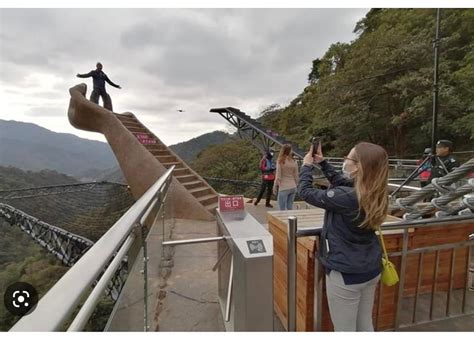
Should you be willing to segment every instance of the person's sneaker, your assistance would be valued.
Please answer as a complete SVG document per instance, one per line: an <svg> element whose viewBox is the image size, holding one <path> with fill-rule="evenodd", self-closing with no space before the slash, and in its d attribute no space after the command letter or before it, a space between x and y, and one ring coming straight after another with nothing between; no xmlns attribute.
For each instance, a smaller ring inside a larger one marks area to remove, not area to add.
<svg viewBox="0 0 474 338"><path fill-rule="evenodd" d="M258 202L256 201L253 203L256 207L258 204Z"/></svg>
<svg viewBox="0 0 474 338"><path fill-rule="evenodd" d="M266 203L266 205L265 206L269 208L273 208L273 207L270 203Z"/></svg>

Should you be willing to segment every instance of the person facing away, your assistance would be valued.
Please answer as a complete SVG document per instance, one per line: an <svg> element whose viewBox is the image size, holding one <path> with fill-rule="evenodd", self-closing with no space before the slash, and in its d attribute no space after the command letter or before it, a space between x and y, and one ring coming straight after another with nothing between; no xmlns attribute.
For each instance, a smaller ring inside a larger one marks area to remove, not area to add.
<svg viewBox="0 0 474 338"><path fill-rule="evenodd" d="M86 74L77 74L76 76L80 78L84 78L93 77L93 90L90 97L90 101L91 101L97 104L99 103L99 96L101 97L105 108L113 112L112 101L110 95L106 92L105 83L106 82L112 86L121 90L121 86L118 85L112 82L108 77L102 70L103 66L99 61L96 65L96 70L93 70Z"/></svg>
<svg viewBox="0 0 474 338"><path fill-rule="evenodd" d="M276 169L276 176L273 191L275 194L278 187L278 191L277 198L280 210L292 210L295 197L298 180L298 167L296 161L291 157L292 149L291 144L284 144L281 149L277 160Z"/></svg>
<svg viewBox="0 0 474 338"><path fill-rule="evenodd" d="M388 155L382 147L371 143L361 142L354 146L344 160L342 174L336 172L333 166L324 159L320 145L313 159L312 149L305 155L299 179L298 192L303 200L317 207L325 209L325 213L318 254L318 258L325 269L327 295L331 319L333 323L335 331L373 331L372 312L376 287L380 278L382 253L381 247L375 231L383 222L388 212ZM331 186L326 190L314 188L312 172L314 162L318 163Z"/></svg>
<svg viewBox="0 0 474 338"><path fill-rule="evenodd" d="M254 205L258 205L258 204L263 196L265 189L267 191L265 207L274 208L270 203L275 177L275 166L272 160L274 155L273 149L266 152L265 156L261 159L260 164L260 168L262 175L262 181L259 193Z"/></svg>
<svg viewBox="0 0 474 338"><path fill-rule="evenodd" d="M429 178L428 182L431 182L433 178L436 178L444 176L448 173L452 171L459 166L459 162L455 159L453 155L451 154L453 150L453 143L448 140L439 140L436 145L436 155L438 159L431 168L431 174Z"/></svg>

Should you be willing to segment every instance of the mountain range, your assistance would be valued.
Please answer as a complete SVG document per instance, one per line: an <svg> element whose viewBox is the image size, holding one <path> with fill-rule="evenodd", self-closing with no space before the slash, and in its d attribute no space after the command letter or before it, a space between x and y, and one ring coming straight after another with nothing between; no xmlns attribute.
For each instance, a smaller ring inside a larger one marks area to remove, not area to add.
<svg viewBox="0 0 474 338"><path fill-rule="evenodd" d="M70 134L54 132L32 123L0 120L0 166L11 166L25 170L38 171L46 169L52 170L79 178L85 178L90 170L102 171L117 166L117 162L108 144L102 142L89 140Z"/></svg>
<svg viewBox="0 0 474 338"><path fill-rule="evenodd" d="M44 170L51 170L71 176L81 181L102 181L125 182L115 157L109 145L103 142L84 139L71 134L57 133L32 123L0 120L0 166L18 168L24 170L37 172ZM233 140L231 135L220 131L215 131L169 147L185 161L191 163L201 151L211 145L223 143Z"/></svg>

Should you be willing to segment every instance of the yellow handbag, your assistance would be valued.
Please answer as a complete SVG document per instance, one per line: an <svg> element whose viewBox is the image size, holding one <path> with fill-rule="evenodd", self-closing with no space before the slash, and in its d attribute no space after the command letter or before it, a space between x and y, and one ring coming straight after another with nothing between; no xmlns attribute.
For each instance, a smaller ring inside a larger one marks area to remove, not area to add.
<svg viewBox="0 0 474 338"><path fill-rule="evenodd" d="M391 262L389 261L388 257L383 238L383 236L381 228L379 226L379 231L380 241L383 249L384 255L382 258L382 270L381 279L384 285L391 286L395 285L399 282L399 278L395 265Z"/></svg>

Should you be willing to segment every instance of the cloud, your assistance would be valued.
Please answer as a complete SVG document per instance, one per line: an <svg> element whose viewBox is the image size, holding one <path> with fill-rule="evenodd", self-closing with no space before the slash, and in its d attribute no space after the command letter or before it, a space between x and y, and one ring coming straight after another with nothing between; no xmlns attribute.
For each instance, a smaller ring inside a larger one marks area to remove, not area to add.
<svg viewBox="0 0 474 338"><path fill-rule="evenodd" d="M274 103L285 105L304 89L312 60L323 55L331 43L342 41L348 42L356 37L352 32L356 22L366 14L366 9L0 9L0 95L0 118L22 120L31 122L40 121L48 129L48 116L57 132L63 124L64 130L71 131L66 112L69 98L68 89L79 82L88 83L89 97L92 83L91 79L76 79L76 73L84 73L94 69L96 61L102 61L107 76L124 89L107 88L117 112L131 111L152 129L159 131L162 139L169 144L186 140L208 131L228 128L228 123L216 114L209 113L209 109L215 107L234 106L254 116L264 107ZM100 135L90 133L90 138L103 139ZM185 109L185 113L177 113L176 109Z"/></svg>
<svg viewBox="0 0 474 338"><path fill-rule="evenodd" d="M25 113L26 116L39 117L37 116L44 117L57 117L64 116L65 114L65 109L63 106L51 105L44 105L42 106L36 106L31 108L27 111Z"/></svg>

